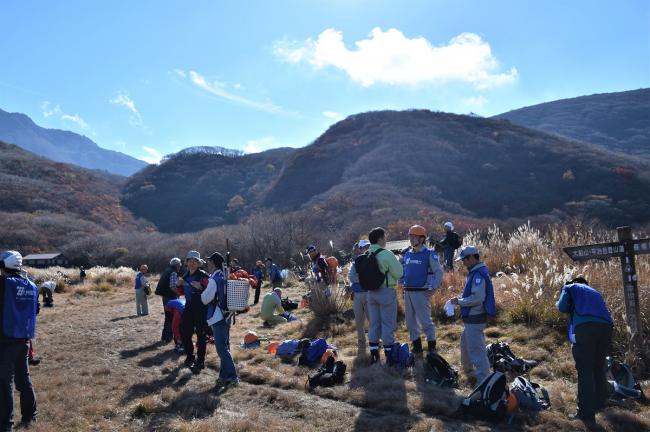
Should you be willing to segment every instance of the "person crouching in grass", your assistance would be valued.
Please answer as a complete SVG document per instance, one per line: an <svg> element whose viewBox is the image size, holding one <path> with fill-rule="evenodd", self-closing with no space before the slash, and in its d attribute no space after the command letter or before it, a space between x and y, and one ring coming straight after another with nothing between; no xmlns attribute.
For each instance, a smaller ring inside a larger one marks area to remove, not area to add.
<svg viewBox="0 0 650 432"><path fill-rule="evenodd" d="M201 300L204 305L208 305L208 317L207 324L212 327L216 350L220 358L219 378L216 383L216 390L219 391L238 384L239 380L236 369L230 350L229 342L230 322L233 312L228 311L227 305L226 278L222 270L224 259L220 253L214 252L207 260L208 271L211 275L207 287L201 294Z"/></svg>

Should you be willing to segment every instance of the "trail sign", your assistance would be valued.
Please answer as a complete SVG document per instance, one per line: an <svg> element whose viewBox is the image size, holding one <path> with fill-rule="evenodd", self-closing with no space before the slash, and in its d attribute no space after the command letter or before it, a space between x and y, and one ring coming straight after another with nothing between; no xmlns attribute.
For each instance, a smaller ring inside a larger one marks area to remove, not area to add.
<svg viewBox="0 0 650 432"><path fill-rule="evenodd" d="M614 242L589 245L566 247L562 249L575 261L583 261L593 259L605 259L619 257L621 262L627 323L631 334L631 347L633 352L642 347L643 339L643 329L641 320L635 260L635 255L650 254L650 238L633 240L631 227L617 227L618 241Z"/></svg>

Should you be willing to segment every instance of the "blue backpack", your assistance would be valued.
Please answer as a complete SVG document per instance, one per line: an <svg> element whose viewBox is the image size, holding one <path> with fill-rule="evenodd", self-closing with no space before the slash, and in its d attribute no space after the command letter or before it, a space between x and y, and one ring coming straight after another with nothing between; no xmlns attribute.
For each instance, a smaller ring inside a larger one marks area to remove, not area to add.
<svg viewBox="0 0 650 432"><path fill-rule="evenodd" d="M304 345L298 364L302 366L307 366L311 367L316 364L320 362L321 358L326 351L330 347L327 342L325 338L320 338L313 341L308 345Z"/></svg>
<svg viewBox="0 0 650 432"><path fill-rule="evenodd" d="M393 344L391 352L391 356L388 360L390 366L396 366L400 370L413 366L414 362L414 358L411 352L407 343L403 343L401 344L397 342Z"/></svg>
<svg viewBox="0 0 650 432"><path fill-rule="evenodd" d="M280 357L284 359L289 359L293 357L296 353L299 344L299 340L285 340L281 342L278 346L276 350L276 356Z"/></svg>

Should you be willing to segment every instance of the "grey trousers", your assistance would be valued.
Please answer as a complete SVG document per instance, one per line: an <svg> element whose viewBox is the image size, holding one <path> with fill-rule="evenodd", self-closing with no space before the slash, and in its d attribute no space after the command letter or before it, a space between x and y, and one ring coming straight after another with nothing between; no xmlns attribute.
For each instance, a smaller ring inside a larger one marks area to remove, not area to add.
<svg viewBox="0 0 650 432"><path fill-rule="evenodd" d="M464 372L467 373L471 371L473 366L475 369L477 382L479 383L490 374L490 366L487 358L484 331L486 324L464 324L464 329L461 335L460 341L461 351L461 365Z"/></svg>
<svg viewBox="0 0 650 432"><path fill-rule="evenodd" d="M425 334L428 342L436 340L435 326L432 321L431 314L430 290L422 290L420 291L404 291L405 318L410 340L413 341L420 338L421 333Z"/></svg>
<svg viewBox="0 0 650 432"><path fill-rule="evenodd" d="M378 343L381 338L384 347L394 344L394 336L397 324L397 305L396 290L393 288L383 287L379 289L367 292L369 325L368 337L370 343Z"/></svg>
<svg viewBox="0 0 650 432"><path fill-rule="evenodd" d="M136 311L137 315L148 315L148 303L147 296L142 288L135 290L136 302Z"/></svg>
<svg viewBox="0 0 650 432"><path fill-rule="evenodd" d="M368 319L368 307L367 292L354 292L353 308L359 348L365 349L366 343L366 338L365 333L366 327L366 323Z"/></svg>

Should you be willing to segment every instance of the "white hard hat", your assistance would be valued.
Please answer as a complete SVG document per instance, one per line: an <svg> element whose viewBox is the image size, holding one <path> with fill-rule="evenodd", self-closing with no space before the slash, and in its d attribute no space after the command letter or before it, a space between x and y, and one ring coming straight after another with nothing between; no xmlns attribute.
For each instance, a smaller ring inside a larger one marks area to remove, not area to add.
<svg viewBox="0 0 650 432"><path fill-rule="evenodd" d="M20 270L22 266L22 255L16 251L11 250L5 252L0 255L0 260L2 260L4 264L4 268L18 270Z"/></svg>
<svg viewBox="0 0 650 432"><path fill-rule="evenodd" d="M170 266L176 266L181 265L181 259L177 257L175 257L170 260Z"/></svg>
<svg viewBox="0 0 650 432"><path fill-rule="evenodd" d="M445 228L451 231L452 230L454 230L454 226L453 226L452 222L445 222L444 225Z"/></svg>

